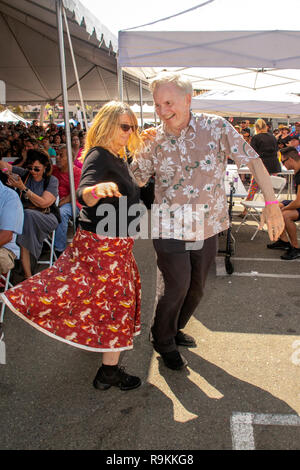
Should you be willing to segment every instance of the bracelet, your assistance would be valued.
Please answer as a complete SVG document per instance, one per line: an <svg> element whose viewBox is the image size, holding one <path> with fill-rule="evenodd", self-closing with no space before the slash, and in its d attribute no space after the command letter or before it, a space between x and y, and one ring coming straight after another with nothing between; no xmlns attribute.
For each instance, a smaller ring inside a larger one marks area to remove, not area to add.
<svg viewBox="0 0 300 470"><path fill-rule="evenodd" d="M95 185L92 189L90 194L96 199L97 199L98 201L99 197L96 192L96 187Z"/></svg>
<svg viewBox="0 0 300 470"><path fill-rule="evenodd" d="M272 204L277 204L280 202L277 200L273 200L275 201L265 201L265 204L266 206Z"/></svg>

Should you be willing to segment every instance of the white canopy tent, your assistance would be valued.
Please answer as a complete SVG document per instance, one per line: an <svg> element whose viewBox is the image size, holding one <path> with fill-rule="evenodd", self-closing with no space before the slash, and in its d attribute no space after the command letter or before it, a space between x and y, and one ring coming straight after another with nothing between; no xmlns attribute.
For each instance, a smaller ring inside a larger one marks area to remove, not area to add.
<svg viewBox="0 0 300 470"><path fill-rule="evenodd" d="M63 100L60 73L60 64L58 30L57 23L56 0L0 0L0 79L6 83L6 104L12 105L27 104L35 104L60 102ZM118 99L117 55L117 38L77 0L59 0L65 10L80 84L84 102L91 104L100 105L109 100ZM80 103L80 99L69 41L67 35L66 26L63 20L64 34L65 64L68 99L68 103ZM140 93L139 86L139 80L127 74L124 78L124 99L132 104L139 100ZM146 99L152 98L145 88L144 93Z"/></svg>
<svg viewBox="0 0 300 470"><path fill-rule="evenodd" d="M292 119L300 117L300 96L289 94L281 94L272 90L270 91L254 91L250 90L246 91L242 90L221 91L217 90L206 92L192 99L192 109L197 112L203 112L217 114L223 116L228 116L259 117Z"/></svg>
<svg viewBox="0 0 300 470"><path fill-rule="evenodd" d="M113 34L102 24L77 0L0 0L0 78L6 85L6 104L39 104L63 102L64 114L64 121L69 122L68 102L80 102L86 124L85 108L84 103L101 105L105 102L118 98L117 54L117 41ZM127 102L134 102L139 99L143 85L142 81L126 76L124 82ZM69 174L73 214L77 213L73 170ZM73 166L69 125L65 127L69 168Z"/></svg>
<svg viewBox="0 0 300 470"><path fill-rule="evenodd" d="M4 110L5 111L0 112L0 124L1 122L8 123L16 123L21 122L27 125L31 123L31 121L26 120L20 116L19 116L8 109Z"/></svg>
<svg viewBox="0 0 300 470"><path fill-rule="evenodd" d="M284 6L280 0L254 0L248 5L237 0L209 0L183 14L157 23L119 32L119 53L118 62L120 70L129 71L142 79L149 79L162 70L179 71L190 78L195 89L209 90L214 89L260 89L275 88L285 92L300 92L300 55L299 51L300 37L299 25L300 9L300 0L291 0ZM266 12L261 11L267 6Z"/></svg>

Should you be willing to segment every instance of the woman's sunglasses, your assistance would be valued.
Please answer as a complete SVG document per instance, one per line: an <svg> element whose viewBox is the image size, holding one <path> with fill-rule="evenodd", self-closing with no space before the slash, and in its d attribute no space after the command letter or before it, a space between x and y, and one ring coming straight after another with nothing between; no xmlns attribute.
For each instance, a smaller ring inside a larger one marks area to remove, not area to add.
<svg viewBox="0 0 300 470"><path fill-rule="evenodd" d="M134 126L126 124L120 124L120 128L125 132L127 132L131 129L134 133L137 129L137 126Z"/></svg>
<svg viewBox="0 0 300 470"><path fill-rule="evenodd" d="M39 172L41 169L42 168L36 167L28 167L29 172L30 171Z"/></svg>

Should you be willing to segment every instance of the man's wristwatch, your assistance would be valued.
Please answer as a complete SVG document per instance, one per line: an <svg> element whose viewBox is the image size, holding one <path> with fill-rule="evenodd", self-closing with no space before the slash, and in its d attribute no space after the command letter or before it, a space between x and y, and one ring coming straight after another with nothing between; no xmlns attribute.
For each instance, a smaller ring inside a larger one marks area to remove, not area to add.
<svg viewBox="0 0 300 470"><path fill-rule="evenodd" d="M29 188L25 188L23 191L24 195L24 198L27 199L28 199L28 196Z"/></svg>

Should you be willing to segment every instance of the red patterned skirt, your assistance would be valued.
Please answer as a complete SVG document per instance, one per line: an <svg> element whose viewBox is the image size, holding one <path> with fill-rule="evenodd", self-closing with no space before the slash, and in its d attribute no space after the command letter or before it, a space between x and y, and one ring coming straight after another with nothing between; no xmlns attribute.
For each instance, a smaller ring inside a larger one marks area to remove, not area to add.
<svg viewBox="0 0 300 470"><path fill-rule="evenodd" d="M117 351L132 349L134 336L140 333L140 318L141 290L139 273L132 251L134 240L130 238L98 238L96 234L86 231L78 230L72 242L52 267L37 274L3 293L1 298L13 312L40 331L56 339L77 347L96 352Z"/></svg>

